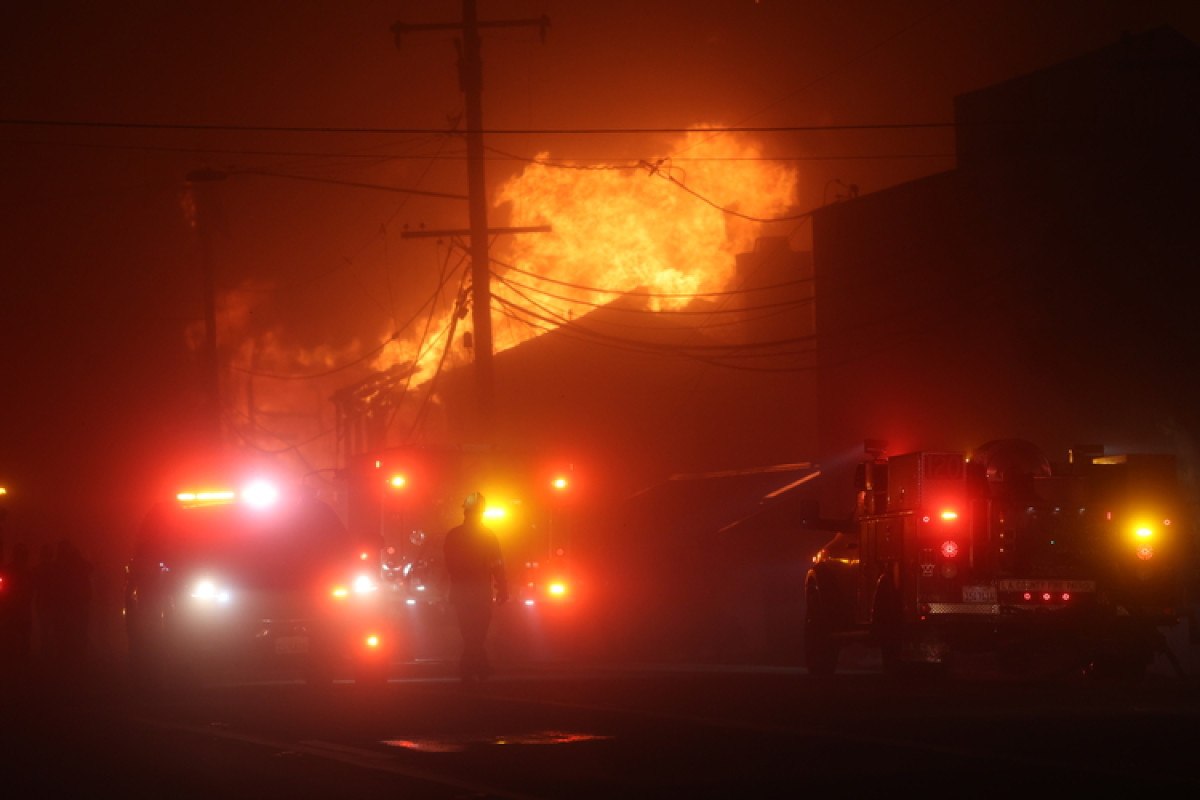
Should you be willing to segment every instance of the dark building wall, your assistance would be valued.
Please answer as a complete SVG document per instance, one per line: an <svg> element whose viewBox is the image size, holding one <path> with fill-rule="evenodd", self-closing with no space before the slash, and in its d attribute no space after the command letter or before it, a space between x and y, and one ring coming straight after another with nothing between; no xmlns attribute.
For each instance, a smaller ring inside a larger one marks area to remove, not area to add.
<svg viewBox="0 0 1200 800"><path fill-rule="evenodd" d="M1134 126L1151 140L1154 126L1165 128L1161 138L1180 147L1138 149L1122 135L1089 134L1087 146L1076 149L995 141L969 144L964 167L818 211L813 220L819 354L819 452L829 477L823 499L847 514L853 498L848 471L868 437L885 439L891 453L912 449L971 449L993 437L1022 436L1038 442L1055 458L1076 442L1103 442L1111 449L1190 449L1200 427L1196 398L1200 382L1200 342L1191 283L1200 255L1197 140L1179 144L1175 126L1180 118L1197 119L1196 71L1187 82L1170 77L1180 108L1155 95L1172 112L1162 118L1139 118ZM1083 77L1053 69L1045 89L1036 75L957 104L967 123L1025 113L1030 96L1051 102L1073 84L1092 87L1077 100L1102 106L1092 117L1076 108L1073 119L1132 121L1105 102L1105 77L1114 75L1104 59L1081 59ZM997 148L1009 148L1005 158L981 157Z"/></svg>
<svg viewBox="0 0 1200 800"><path fill-rule="evenodd" d="M1040 71L959 96L954 100L959 167L971 168L1005 158L1030 163L1089 154L1103 159L1176 157L1193 147L1200 129L1196 108L1200 98L1196 44L1169 27L1163 27L1121 40L1108 47Z"/></svg>

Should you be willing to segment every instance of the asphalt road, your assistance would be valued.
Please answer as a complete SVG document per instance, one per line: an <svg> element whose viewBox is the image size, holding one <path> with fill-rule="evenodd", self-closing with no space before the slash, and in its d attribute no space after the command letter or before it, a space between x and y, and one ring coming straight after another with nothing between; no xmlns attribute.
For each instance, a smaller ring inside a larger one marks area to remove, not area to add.
<svg viewBox="0 0 1200 800"><path fill-rule="evenodd" d="M1200 729L1200 693L1196 679L1155 673L1136 686L1067 677L1049 681L1001 681L984 677L895 682L868 666L821 680L793 667L558 662L507 664L481 686L462 686L453 676L452 662L399 662L387 685L368 689L344 680L321 692L292 681L218 682L177 694L150 693L130 684L119 670L70 675L39 672L5 684L2 738L5 797L376 797L443 798L780 797L818 790L825 796L926 792L996 796L1196 790L1200 785L1194 733Z"/></svg>

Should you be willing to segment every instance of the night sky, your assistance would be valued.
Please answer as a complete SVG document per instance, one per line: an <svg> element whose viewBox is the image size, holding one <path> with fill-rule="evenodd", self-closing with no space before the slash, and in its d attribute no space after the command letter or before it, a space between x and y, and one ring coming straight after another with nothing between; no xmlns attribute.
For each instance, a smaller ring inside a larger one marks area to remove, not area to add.
<svg viewBox="0 0 1200 800"><path fill-rule="evenodd" d="M49 2L6 9L1 50L0 161L3 165L4 280L0 480L8 489L7 543L75 536L95 559L113 559L170 463L187 452L200 388L194 340L203 313L200 263L181 200L187 174L204 167L227 171L214 240L218 287L255 300L229 336L247 333L313 358L311 368L354 360L411 318L436 282L440 255L434 245L401 238L406 229L467 226L463 200L397 192L398 187L459 196L467 191L462 140L442 134L463 111L452 32L413 32L395 44L391 25L448 22L460 17L460 2L338 2ZM544 43L536 27L498 28L483 33L485 129L516 132L489 134L488 183L492 190L540 153L593 166L653 158L672 134L698 124L783 129L750 133L767 157L792 164L800 177L794 209L811 210L851 183L863 194L953 167L953 132L948 128L954 96L1031 72L1166 23L1200 41L1200 4L1185 1L1005 0L870 2L855 0L772 0L555 2L551 0L479 0L481 20L549 18ZM503 208L491 208L491 224L507 224Z"/></svg>

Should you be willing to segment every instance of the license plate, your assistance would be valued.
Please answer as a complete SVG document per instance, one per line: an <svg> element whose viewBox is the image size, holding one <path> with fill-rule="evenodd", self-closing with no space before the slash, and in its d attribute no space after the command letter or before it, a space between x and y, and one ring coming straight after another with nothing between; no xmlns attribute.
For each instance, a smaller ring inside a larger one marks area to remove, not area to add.
<svg viewBox="0 0 1200 800"><path fill-rule="evenodd" d="M969 585L963 587L963 602L970 603L997 603L997 596L996 587L989 585Z"/></svg>
<svg viewBox="0 0 1200 800"><path fill-rule="evenodd" d="M286 655L303 654L308 652L308 638L304 636L282 636L274 639L274 650L277 655Z"/></svg>

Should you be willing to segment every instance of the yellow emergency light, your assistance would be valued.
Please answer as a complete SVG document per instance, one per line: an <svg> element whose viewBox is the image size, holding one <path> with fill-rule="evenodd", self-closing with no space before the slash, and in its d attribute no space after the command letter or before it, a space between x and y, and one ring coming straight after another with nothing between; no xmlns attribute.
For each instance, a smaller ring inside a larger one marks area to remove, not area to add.
<svg viewBox="0 0 1200 800"><path fill-rule="evenodd" d="M177 501L185 505L202 505L226 503L233 502L236 498L236 493L231 490L201 490L197 491L187 491L179 492L176 496Z"/></svg>

